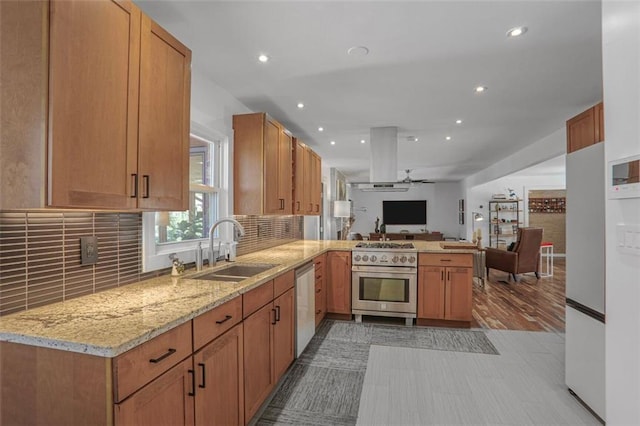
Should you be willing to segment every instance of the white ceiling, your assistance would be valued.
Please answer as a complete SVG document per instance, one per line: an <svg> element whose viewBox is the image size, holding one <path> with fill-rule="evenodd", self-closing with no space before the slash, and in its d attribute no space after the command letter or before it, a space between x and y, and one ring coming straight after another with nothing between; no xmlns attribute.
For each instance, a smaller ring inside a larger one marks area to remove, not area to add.
<svg viewBox="0 0 640 426"><path fill-rule="evenodd" d="M602 99L601 32L601 5L599 1L239 1L135 1L148 14L193 50L193 65L251 109L269 113L322 156L324 164L340 169L351 181L369 180L369 131L370 127L398 126L398 179L405 178L404 169L412 169L411 177L445 181L458 180L483 169L562 127L566 120ZM506 30L519 25L528 26L528 32L519 38L506 38ZM366 46L371 52L365 56L349 56L346 51L353 46ZM256 60L259 53L267 53L272 59L264 65ZM475 94L474 88L480 84L489 87L484 94ZM419 138L419 142L407 142L408 135ZM296 105L300 101L306 105L301 111ZM464 120L461 125L454 124L457 118Z"/></svg>

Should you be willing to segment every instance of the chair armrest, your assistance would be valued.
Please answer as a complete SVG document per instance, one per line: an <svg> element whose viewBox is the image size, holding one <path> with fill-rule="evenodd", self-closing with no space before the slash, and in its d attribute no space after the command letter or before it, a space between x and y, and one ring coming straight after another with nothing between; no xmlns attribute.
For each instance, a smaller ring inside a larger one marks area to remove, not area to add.
<svg viewBox="0 0 640 426"><path fill-rule="evenodd" d="M514 252L487 247L486 249L486 267L501 270L506 272L515 273L517 272L518 257L518 253Z"/></svg>

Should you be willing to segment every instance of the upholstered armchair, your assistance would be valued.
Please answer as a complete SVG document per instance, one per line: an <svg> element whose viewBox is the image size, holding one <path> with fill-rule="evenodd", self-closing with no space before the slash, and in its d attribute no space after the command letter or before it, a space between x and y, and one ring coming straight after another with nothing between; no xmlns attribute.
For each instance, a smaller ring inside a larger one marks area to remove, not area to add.
<svg viewBox="0 0 640 426"><path fill-rule="evenodd" d="M539 271L539 255L543 232L543 228L519 228L517 241L512 251L502 250L486 247L486 261L487 277L490 268L496 269L507 272L513 277L515 281L518 281L517 274L531 272L535 273L536 278L540 278Z"/></svg>

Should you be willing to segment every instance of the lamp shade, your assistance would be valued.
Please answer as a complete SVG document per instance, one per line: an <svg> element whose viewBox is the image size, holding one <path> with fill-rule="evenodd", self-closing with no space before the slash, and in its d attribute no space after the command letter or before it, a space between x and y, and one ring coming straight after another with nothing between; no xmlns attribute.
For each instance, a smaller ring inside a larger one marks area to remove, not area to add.
<svg viewBox="0 0 640 426"><path fill-rule="evenodd" d="M350 201L338 200L334 202L334 206L333 213L334 217L341 217L345 218L351 216L351 205Z"/></svg>
<svg viewBox="0 0 640 426"><path fill-rule="evenodd" d="M477 212L473 212L472 215L473 220L476 221L483 221L484 219L484 217L482 213Z"/></svg>
<svg viewBox="0 0 640 426"><path fill-rule="evenodd" d="M156 212L155 223L158 226L168 226L170 221L169 218L169 212Z"/></svg>

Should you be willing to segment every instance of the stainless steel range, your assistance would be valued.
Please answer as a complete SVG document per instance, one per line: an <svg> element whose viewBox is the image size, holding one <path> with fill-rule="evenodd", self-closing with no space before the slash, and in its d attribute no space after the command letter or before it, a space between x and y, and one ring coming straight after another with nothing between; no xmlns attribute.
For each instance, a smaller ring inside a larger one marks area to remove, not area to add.
<svg viewBox="0 0 640 426"><path fill-rule="evenodd" d="M399 317L406 318L406 325L412 325L416 316L417 304L417 251L412 243L371 242L373 243L358 243L352 251L352 312L355 316L356 322L362 322L362 315L369 315Z"/></svg>

